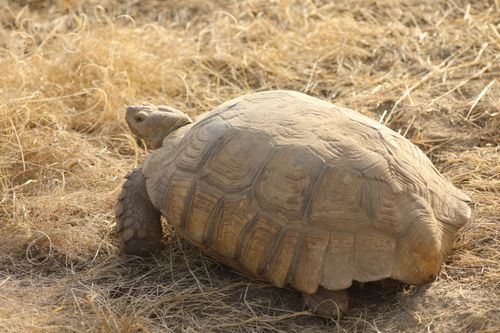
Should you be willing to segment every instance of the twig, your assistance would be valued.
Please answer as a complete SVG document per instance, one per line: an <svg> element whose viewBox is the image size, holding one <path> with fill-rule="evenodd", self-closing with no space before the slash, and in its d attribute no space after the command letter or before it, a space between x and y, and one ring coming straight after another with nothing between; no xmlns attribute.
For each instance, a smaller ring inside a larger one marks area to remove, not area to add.
<svg viewBox="0 0 500 333"><path fill-rule="evenodd" d="M481 99L493 85L495 81L495 79L493 79L489 84L485 86L478 96L477 96L467 114L465 118L467 121L473 110Z"/></svg>

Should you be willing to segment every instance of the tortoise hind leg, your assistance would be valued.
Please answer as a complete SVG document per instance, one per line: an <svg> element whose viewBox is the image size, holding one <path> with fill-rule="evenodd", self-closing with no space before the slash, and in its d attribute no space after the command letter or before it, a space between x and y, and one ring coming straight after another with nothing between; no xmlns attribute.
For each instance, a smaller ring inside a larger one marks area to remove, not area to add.
<svg viewBox="0 0 500 333"><path fill-rule="evenodd" d="M316 293L312 294L303 293L303 301L305 306L310 309L316 314L322 316L331 318L335 320L339 320L342 316L342 314L347 312L348 308L348 294L347 290L338 290L334 291L325 289L321 287L319 287Z"/></svg>
<svg viewBox="0 0 500 333"><path fill-rule="evenodd" d="M143 256L154 254L162 249L162 239L161 214L152 204L147 193L146 184L146 180L143 175L141 169L135 169L126 176L126 180L119 195L116 210L116 216L117 220L116 229L125 252L132 254Z"/></svg>

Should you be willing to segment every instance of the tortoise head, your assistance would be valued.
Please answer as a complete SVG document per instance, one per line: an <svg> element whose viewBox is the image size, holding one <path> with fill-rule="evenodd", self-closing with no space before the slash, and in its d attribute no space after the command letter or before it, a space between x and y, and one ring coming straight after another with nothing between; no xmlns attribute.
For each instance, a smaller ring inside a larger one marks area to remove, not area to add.
<svg viewBox="0 0 500 333"><path fill-rule="evenodd" d="M170 133L179 128L192 122L188 115L174 108L167 106L162 106L145 105L141 106L131 106L126 108L126 121L130 129L134 135L143 140L150 149L156 149L161 147L163 139Z"/></svg>

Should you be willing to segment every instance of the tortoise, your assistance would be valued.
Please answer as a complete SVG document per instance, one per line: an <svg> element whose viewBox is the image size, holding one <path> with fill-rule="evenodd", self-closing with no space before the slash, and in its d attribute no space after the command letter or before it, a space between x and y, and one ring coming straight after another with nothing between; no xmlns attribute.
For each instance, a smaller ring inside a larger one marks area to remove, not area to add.
<svg viewBox="0 0 500 333"><path fill-rule="evenodd" d="M150 105L127 107L126 120L132 132L153 149L143 166L127 175L117 203L117 231L126 252L139 255L155 253L162 248L161 214L178 234L208 255L238 271L281 287L288 285L303 293L304 304L320 315L336 318L348 310L348 295L346 290L354 281L363 282L392 279L419 286L433 281L451 247L456 233L471 217L470 199L441 175L422 151L398 133L371 119L352 110L294 91L265 91L242 96L224 103L193 121L186 114L171 107Z"/></svg>

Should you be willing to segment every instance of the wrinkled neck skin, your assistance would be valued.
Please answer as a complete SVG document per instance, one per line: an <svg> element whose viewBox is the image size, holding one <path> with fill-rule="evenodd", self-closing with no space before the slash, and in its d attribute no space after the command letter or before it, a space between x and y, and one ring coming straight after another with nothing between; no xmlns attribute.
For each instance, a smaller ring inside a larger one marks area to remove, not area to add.
<svg viewBox="0 0 500 333"><path fill-rule="evenodd" d="M161 146L157 148L160 148L167 147L170 142L177 142L183 138L185 134L193 125L193 123L188 123L188 124L178 127L173 130L169 131L162 141Z"/></svg>
<svg viewBox="0 0 500 333"><path fill-rule="evenodd" d="M165 147L166 143L174 141L177 142L177 140L181 139L185 134L197 121L198 120L204 117L208 112L206 112L199 115L194 118L193 117L194 121L189 118L187 124L186 122L178 121L179 125L176 127L174 126L170 127L175 129L167 131L166 130L166 135L164 135L161 146L157 148Z"/></svg>
<svg viewBox="0 0 500 333"><path fill-rule="evenodd" d="M163 142L168 141L168 139L174 136L176 132L187 127L190 127L190 123L186 123L186 119L179 119L169 127L165 129L161 132L156 134L154 140L150 140L156 143L150 145L149 149L158 149L162 147L163 147Z"/></svg>

